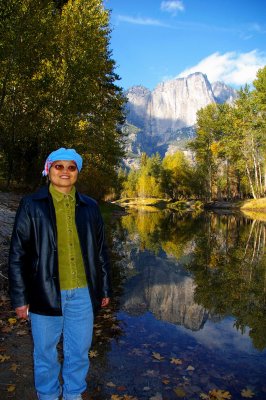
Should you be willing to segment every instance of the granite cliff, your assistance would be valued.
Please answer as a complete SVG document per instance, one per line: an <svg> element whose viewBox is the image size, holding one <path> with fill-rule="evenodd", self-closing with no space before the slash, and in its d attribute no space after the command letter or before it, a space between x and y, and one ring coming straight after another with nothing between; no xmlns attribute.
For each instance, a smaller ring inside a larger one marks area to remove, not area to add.
<svg viewBox="0 0 266 400"><path fill-rule="evenodd" d="M236 91L230 87L220 82L210 83L206 75L199 72L190 75L185 78L178 78L161 83L152 91L142 86L135 86L131 88L125 93L128 100L126 108L127 120L124 128L128 135L128 163L143 151L150 155L157 151L163 156L168 151L175 148L179 148L183 149L186 141L194 135L197 111L211 103L222 103L227 102L232 103L236 96Z"/></svg>

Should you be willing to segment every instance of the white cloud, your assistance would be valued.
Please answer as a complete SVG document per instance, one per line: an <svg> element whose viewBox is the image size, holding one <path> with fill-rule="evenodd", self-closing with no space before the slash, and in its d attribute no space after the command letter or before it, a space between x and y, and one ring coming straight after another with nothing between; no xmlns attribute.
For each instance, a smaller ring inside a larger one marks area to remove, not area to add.
<svg viewBox="0 0 266 400"><path fill-rule="evenodd" d="M164 11L171 13L175 16L178 11L184 11L184 6L182 0L175 0L169 1L169 0L167 1L162 1L161 6L161 10Z"/></svg>
<svg viewBox="0 0 266 400"><path fill-rule="evenodd" d="M260 52L258 50L254 50L246 53L229 52L222 54L218 52L214 53L200 61L198 64L181 72L177 77L185 77L194 72L201 72L207 75L210 82L221 81L225 83L237 86L241 86L252 83L256 77L257 69L264 67L266 64L266 53Z"/></svg>
<svg viewBox="0 0 266 400"><path fill-rule="evenodd" d="M232 317L228 317L217 323L215 323L209 320L205 325L203 330L195 331L186 330L186 333L193 337L197 340L197 342L204 346L208 349L219 349L228 354L232 352L238 351L239 353L243 353L254 354L254 349L251 342L249 335L250 330L247 328L245 332L242 332L235 327L235 321Z"/></svg>
<svg viewBox="0 0 266 400"><path fill-rule="evenodd" d="M149 18L134 17L123 15L118 15L118 21L124 22L137 25L156 26L165 27L169 27L168 25L158 20Z"/></svg>

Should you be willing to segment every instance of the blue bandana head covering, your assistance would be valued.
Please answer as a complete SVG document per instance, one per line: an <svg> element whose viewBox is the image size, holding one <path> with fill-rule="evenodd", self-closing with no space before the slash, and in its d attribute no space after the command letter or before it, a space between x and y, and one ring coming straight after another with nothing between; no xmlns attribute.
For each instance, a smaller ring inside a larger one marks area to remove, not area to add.
<svg viewBox="0 0 266 400"><path fill-rule="evenodd" d="M53 162L61 160L64 161L73 161L76 163L79 173L82 167L82 157L73 149L59 148L59 149L50 153L46 160L43 172L42 173L43 176L47 176L49 173L50 168Z"/></svg>

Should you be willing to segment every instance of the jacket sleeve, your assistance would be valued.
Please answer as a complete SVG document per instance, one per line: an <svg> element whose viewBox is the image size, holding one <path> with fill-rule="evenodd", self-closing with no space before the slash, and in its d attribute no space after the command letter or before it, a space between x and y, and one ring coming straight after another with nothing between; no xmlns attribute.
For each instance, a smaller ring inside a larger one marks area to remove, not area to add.
<svg viewBox="0 0 266 400"><path fill-rule="evenodd" d="M111 290L110 267L110 263L108 251L106 243L104 225L102 217L99 208L98 209L98 213L97 236L97 244L98 248L99 262L101 277L101 286L102 298L110 297L111 295Z"/></svg>
<svg viewBox="0 0 266 400"><path fill-rule="evenodd" d="M27 283L27 274L30 245L30 233L31 229L30 219L26 209L26 202L22 199L16 214L11 240L9 255L9 267L8 271L9 279L9 291L12 305L14 308L28 304Z"/></svg>

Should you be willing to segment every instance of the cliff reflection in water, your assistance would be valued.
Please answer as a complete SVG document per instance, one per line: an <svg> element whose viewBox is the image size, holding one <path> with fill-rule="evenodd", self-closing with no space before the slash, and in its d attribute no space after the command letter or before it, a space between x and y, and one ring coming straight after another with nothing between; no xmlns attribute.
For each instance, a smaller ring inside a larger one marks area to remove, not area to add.
<svg viewBox="0 0 266 400"><path fill-rule="evenodd" d="M121 300L123 309L136 315L149 310L159 319L183 326L192 330L198 330L202 328L207 319L217 320L230 316L235 317L235 326L243 332L247 327L255 348L262 349L266 347L266 269L265 250L266 226L264 222L249 219L239 215L220 215L212 213L203 213L199 215L186 214L182 215L169 212L140 212L132 211L121 219L125 235L120 251L124 252L122 262L126 281L124 294Z"/></svg>

